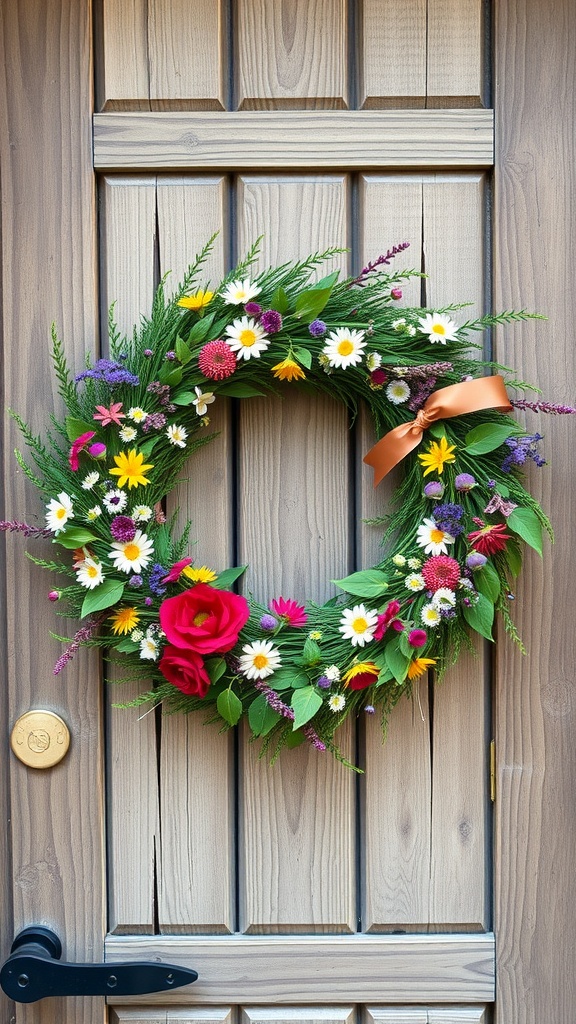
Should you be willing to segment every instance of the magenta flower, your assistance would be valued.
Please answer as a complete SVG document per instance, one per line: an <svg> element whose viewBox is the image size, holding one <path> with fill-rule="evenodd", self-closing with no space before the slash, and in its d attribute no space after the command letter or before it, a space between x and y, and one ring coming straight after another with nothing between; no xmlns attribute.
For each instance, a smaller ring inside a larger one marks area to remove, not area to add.
<svg viewBox="0 0 576 1024"><path fill-rule="evenodd" d="M125 414L121 412L123 402L118 402L116 403L112 403L108 409L104 406L98 404L96 407L97 412L93 415L93 419L100 421L103 427L113 423L121 426L121 420L125 418Z"/></svg>
<svg viewBox="0 0 576 1024"><path fill-rule="evenodd" d="M414 629L410 631L408 638L408 642L412 647L419 648L423 647L426 643L427 639L427 635L425 631L420 629Z"/></svg>
<svg viewBox="0 0 576 1024"><path fill-rule="evenodd" d="M72 471L77 471L79 468L79 454L85 449L89 442L95 435L95 431L88 431L75 439L70 450L69 457L69 463Z"/></svg>
<svg viewBox="0 0 576 1024"><path fill-rule="evenodd" d="M290 626L297 627L305 625L307 618L304 606L298 605L296 601L280 597L271 601L269 606L271 611L286 622Z"/></svg>
<svg viewBox="0 0 576 1024"><path fill-rule="evenodd" d="M400 602L395 601L390 601L383 613L379 614L377 623L373 638L378 641L382 639L388 628L392 628L397 632L403 632L404 626L397 616L400 610Z"/></svg>
<svg viewBox="0 0 576 1024"><path fill-rule="evenodd" d="M183 570L194 561L191 557L187 557L182 559L173 565L166 576L162 577L161 582L163 583L174 582L178 580Z"/></svg>

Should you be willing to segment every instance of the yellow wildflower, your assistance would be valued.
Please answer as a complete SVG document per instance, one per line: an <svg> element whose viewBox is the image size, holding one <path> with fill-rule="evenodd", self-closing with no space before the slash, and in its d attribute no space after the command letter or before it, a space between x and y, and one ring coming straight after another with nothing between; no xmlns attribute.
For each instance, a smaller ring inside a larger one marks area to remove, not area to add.
<svg viewBox="0 0 576 1024"><path fill-rule="evenodd" d="M203 309L212 300L214 293L209 291L198 290L194 295L182 297L176 304L184 308L197 311Z"/></svg>
<svg viewBox="0 0 576 1024"><path fill-rule="evenodd" d="M428 669L436 664L436 659L425 658L423 657L414 659L410 664L408 668L408 679L411 680L418 678L424 674Z"/></svg>
<svg viewBox="0 0 576 1024"><path fill-rule="evenodd" d="M113 630L115 634L126 634L132 631L139 622L139 616L135 607L125 607L118 610L114 615L110 616Z"/></svg>
<svg viewBox="0 0 576 1024"><path fill-rule="evenodd" d="M442 475L445 463L454 462L456 457L453 453L455 450L455 445L449 446L446 438L444 435L438 443L434 441L430 445L428 453L417 455L423 466L426 467L423 474L425 476L432 472L436 471Z"/></svg>
<svg viewBox="0 0 576 1024"><path fill-rule="evenodd" d="M215 572L205 565L194 569L192 566L187 566L182 570L182 574L195 583L210 583L216 580L217 576Z"/></svg>
<svg viewBox="0 0 576 1024"><path fill-rule="evenodd" d="M301 367L292 359L288 357L271 368L275 377L284 380L292 381L294 379L305 379L305 374Z"/></svg>
<svg viewBox="0 0 576 1024"><path fill-rule="evenodd" d="M118 487L122 488L127 482L129 489L140 484L146 485L150 482L144 475L146 471L153 468L153 464L144 464L144 455L135 449L131 449L128 453L122 452L113 458L116 463L116 468L110 470L110 475L115 475L119 477L118 482Z"/></svg>

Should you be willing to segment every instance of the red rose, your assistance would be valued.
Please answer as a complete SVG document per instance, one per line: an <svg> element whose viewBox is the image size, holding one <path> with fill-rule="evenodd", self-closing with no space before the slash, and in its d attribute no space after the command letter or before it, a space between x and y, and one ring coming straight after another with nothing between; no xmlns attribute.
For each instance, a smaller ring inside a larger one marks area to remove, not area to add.
<svg viewBox="0 0 576 1024"><path fill-rule="evenodd" d="M250 611L247 600L228 591L220 590L203 583L199 583L188 590L163 601L160 607L160 623L169 643L182 650L196 652L203 655L228 652L236 643L240 631L248 620Z"/></svg>
<svg viewBox="0 0 576 1024"><path fill-rule="evenodd" d="M191 650L183 651L168 644L165 648L158 667L167 680L186 694L191 694L201 698L205 697L210 685L210 679L206 670L202 657L198 654Z"/></svg>

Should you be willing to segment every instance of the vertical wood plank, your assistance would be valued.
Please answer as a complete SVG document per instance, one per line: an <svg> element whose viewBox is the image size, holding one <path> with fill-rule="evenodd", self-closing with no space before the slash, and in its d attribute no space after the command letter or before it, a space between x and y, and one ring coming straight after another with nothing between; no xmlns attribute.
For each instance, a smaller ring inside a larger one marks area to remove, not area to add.
<svg viewBox="0 0 576 1024"><path fill-rule="evenodd" d="M327 597L328 580L348 567L347 506L348 480L348 430L345 412L329 400L294 397L287 386L285 400L251 401L241 420L240 476L241 480L240 559L251 563L250 589L264 602L275 596L322 600ZM354 928L353 805L352 778L334 761L306 747L282 757L274 770L257 758L256 746L248 743L243 752L241 808L242 929L248 931L350 930ZM344 178L243 179L239 191L239 244L241 252L266 229L261 260L262 267L344 243L347 206ZM350 730L342 730L343 751L350 753ZM262 886L262 878L270 878L270 884Z"/></svg>
<svg viewBox="0 0 576 1024"><path fill-rule="evenodd" d="M405 0L401 3L382 2L378 0L364 0L362 12L361 44L359 78L359 104L360 108L413 107L424 107L426 99L427 0Z"/></svg>
<svg viewBox="0 0 576 1024"><path fill-rule="evenodd" d="M95 351L97 336L95 195L91 161L91 23L89 3L64 0L55 5L39 0L4 0L0 6L0 127L2 274L3 402L21 413L35 432L44 431L49 411L62 412L50 366L50 324L55 322L72 366L82 362L86 351ZM26 709L42 707L56 711L67 721L73 738L69 753L60 764L43 772L27 768L7 751L12 819L6 817L3 832L11 831L12 853L5 863L12 876L11 893L4 906L6 929L15 932L37 920L50 925L64 938L64 954L71 960L101 960L104 919L102 826L103 804L101 687L97 659L81 651L56 680L53 666L63 647L49 639L48 630L75 632L77 623L57 621L49 604L41 599L51 587L46 572L25 561L24 546L40 557L51 557L51 547L12 536L7 544L5 590L2 597L3 634L3 675L8 703L5 732ZM38 493L15 469L12 449L23 444L9 420L4 438L5 517L42 522L44 509ZM101 999L58 999L15 1009L3 996L4 1014L27 1024L100 1022Z"/></svg>
<svg viewBox="0 0 576 1024"><path fill-rule="evenodd" d="M162 932L224 932L234 930L234 839L232 734L219 734L217 726L205 727L202 715L166 715L162 721L160 773L160 793L162 820L161 839L162 858L158 883L159 924ZM170 271L168 289L178 286L195 255L216 230L221 232L194 288L215 286L225 274L225 236L228 228L226 180L222 178L180 179L169 177L158 180L157 198L160 274ZM220 436L192 457L175 492L169 499L168 514L180 508L180 525L191 519L191 552L197 565L207 564L218 571L232 564L232 543L231 428L229 403L223 402L211 417L209 431L220 431Z"/></svg>
<svg viewBox="0 0 576 1024"><path fill-rule="evenodd" d="M556 544L545 546L545 563L528 553L512 613L528 648L528 657L521 657L509 643L501 643L497 662L496 701L497 800L495 806L495 920L499 958L496 1018L499 1024L538 1024L544 1019L552 1024L571 1020L576 1002L576 980L569 951L576 945L576 860L574 851L576 782L574 673L576 640L571 609L575 568L574 525L576 509L572 480L574 463L574 417L547 417L526 413L527 429L545 434L545 451L550 463L542 472L535 467L527 475L529 489L553 516ZM521 378L539 383L545 399L574 405L576 362L572 337L576 311L573 283L576 267L571 218L576 181L574 158L575 97L571 84L576 72L576 8L567 0L560 0L552 10L534 0L514 0L495 9L495 74L497 85L497 162L495 176L495 308L527 308L549 315L546 325L536 322L497 332L497 357L514 366ZM539 62L543 53L547 55L545 76Z"/></svg>
<svg viewBox="0 0 576 1024"><path fill-rule="evenodd" d="M156 726L154 713L113 709L112 703L133 699L142 688L140 683L126 683L119 690L112 684L107 689L108 718L107 769L108 799L109 904L109 929L120 933L129 931L148 932L153 931L155 874L159 832L158 783L156 760ZM119 328L129 336L142 313L150 308L153 294L156 234L156 208L155 179L120 178L105 178L101 190L102 227L101 290L104 299L103 320L109 303L116 302L115 314Z"/></svg>
<svg viewBox="0 0 576 1024"><path fill-rule="evenodd" d="M345 0L289 0L271 4L264 0L239 0L236 6L235 33L238 39L237 101L239 109L339 109L347 106L347 17Z"/></svg>
<svg viewBox="0 0 576 1024"><path fill-rule="evenodd" d="M223 0L148 0L149 34L148 43L150 67L150 109L166 110L175 109L223 109L225 105L224 60L224 23Z"/></svg>
<svg viewBox="0 0 576 1024"><path fill-rule="evenodd" d="M445 681L434 689L431 897L430 920L433 930L475 930L487 927L488 895L486 874L488 797L488 720L487 673L483 644L477 644L477 658L464 654L456 667L447 673ZM470 318L483 313L484 285L483 253L484 217L484 182L482 176L439 176L424 182L423 195L424 250L427 279L427 304L437 308L455 300L473 302L455 319Z"/></svg>
<svg viewBox="0 0 576 1024"><path fill-rule="evenodd" d="M148 53L148 29L147 0L100 0L100 5L97 9L97 26L99 30L96 70L98 110L109 110L150 109L150 96Z"/></svg>
<svg viewBox="0 0 576 1024"><path fill-rule="evenodd" d="M483 81L483 26L482 22L483 8L482 0L428 0L427 91L427 106L438 107L460 107L481 106L484 88Z"/></svg>

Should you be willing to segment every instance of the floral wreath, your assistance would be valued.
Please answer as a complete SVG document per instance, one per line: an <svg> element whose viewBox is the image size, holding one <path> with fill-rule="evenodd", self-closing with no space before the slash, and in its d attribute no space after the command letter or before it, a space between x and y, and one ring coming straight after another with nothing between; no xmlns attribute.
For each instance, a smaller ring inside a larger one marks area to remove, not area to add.
<svg viewBox="0 0 576 1024"><path fill-rule="evenodd" d="M63 613L85 621L56 662L57 675L81 645L107 647L110 658L122 661L124 678L141 680L145 690L126 706L160 703L166 711L200 711L226 729L243 718L273 760L282 746L308 742L341 758L333 734L348 715L381 712L384 724L392 707L431 668L440 676L475 632L491 640L496 610L513 639L522 647L510 615L513 582L521 567L523 541L541 553L543 528L551 534L549 520L521 482L527 459L543 466L538 433L529 434L508 414L514 407L552 413L574 413L571 407L508 397L503 375L512 371L474 357L470 333L534 316L524 311L483 316L457 325L451 317L462 305L436 310L397 308L403 280L420 275L415 269L391 274L386 268L407 243L394 247L353 277L340 281L337 271L314 281L318 266L344 250L333 249L250 276L259 243L214 291L197 289L198 276L214 242L212 238L195 260L175 296L167 298L163 281L157 291L151 313L128 339L120 334L110 311L109 354L72 376L53 328L53 363L67 414L64 422L54 419L44 442L14 413L32 457L33 467L16 451L18 463L46 499L46 528L4 520L0 529L52 539L59 553L51 560L29 556L34 562L71 579L48 596L63 603ZM381 519L388 554L379 564L336 581L341 594L319 607L276 595L267 607L231 590L244 569L197 566L186 553L190 523L180 535L161 509L191 453L217 435L209 433L209 411L222 396L244 399L276 390L276 381L328 393L344 402L354 416L361 401L369 408L379 440L364 460L375 469L375 482L402 460L405 472L389 514ZM530 386L510 378L506 385L521 392Z"/></svg>

